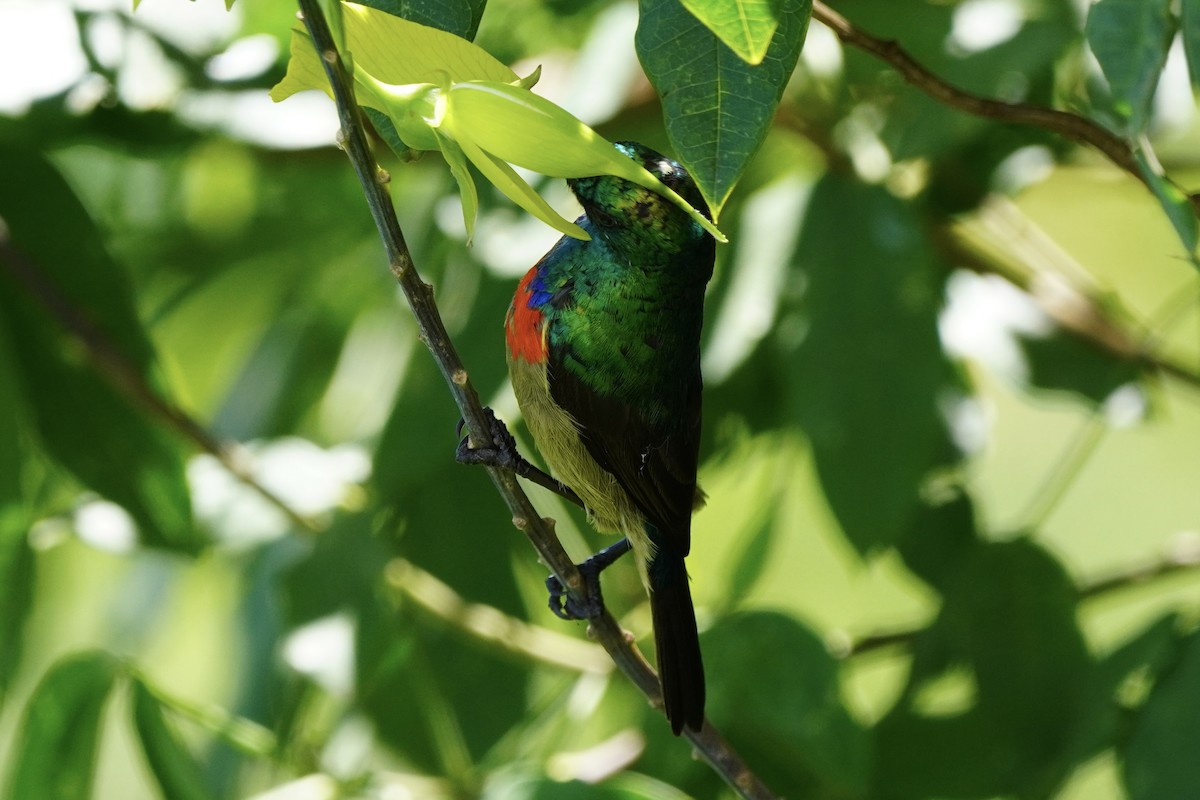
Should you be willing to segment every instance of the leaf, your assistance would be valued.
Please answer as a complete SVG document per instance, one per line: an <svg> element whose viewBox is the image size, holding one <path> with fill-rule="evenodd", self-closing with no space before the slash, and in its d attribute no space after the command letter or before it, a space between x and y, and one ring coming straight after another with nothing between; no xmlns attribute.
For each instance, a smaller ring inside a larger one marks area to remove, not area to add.
<svg viewBox="0 0 1200 800"><path fill-rule="evenodd" d="M1197 255L1197 247L1200 240L1200 223L1197 219L1195 209L1186 194L1174 183L1164 176L1159 168L1151 162L1144 151L1139 149L1135 154L1139 170L1162 207L1176 232L1193 266L1200 268L1200 260Z"/></svg>
<svg viewBox="0 0 1200 800"><path fill-rule="evenodd" d="M198 764L180 740L177 733L166 720L159 700L139 677L132 682L134 724L150 769L157 782L163 797L172 800L204 800L212 796L203 788L203 777Z"/></svg>
<svg viewBox="0 0 1200 800"><path fill-rule="evenodd" d="M849 714L839 698L837 666L820 638L791 618L775 612L733 613L703 636L706 670L711 682L708 713L716 726L729 737L768 785L791 787L795 796L832 797L856 797L865 793L873 758L871 737ZM823 790L798 791L797 782L821 784Z"/></svg>
<svg viewBox="0 0 1200 800"><path fill-rule="evenodd" d="M516 73L481 48L456 35L352 3L343 3L347 45L355 66L382 82L397 85L428 83L437 84L470 80L489 80L508 83L517 80ZM301 90L316 89L332 94L321 62L306 32L294 28L287 74L270 92L271 99L278 102Z"/></svg>
<svg viewBox="0 0 1200 800"><path fill-rule="evenodd" d="M848 539L861 552L893 543L908 527L919 504L918 486L944 450L945 433L936 404L947 372L936 327L939 301L933 277L938 264L914 211L883 189L830 173L814 189L795 260L809 285L801 308L808 313L808 330L796 353L790 395L794 413L812 443L818 475L830 505Z"/></svg>
<svg viewBox="0 0 1200 800"><path fill-rule="evenodd" d="M486 0L366 0L363 5L418 23L445 31L468 40L473 40L476 33L486 5Z"/></svg>
<svg viewBox="0 0 1200 800"><path fill-rule="evenodd" d="M8 380L0 380L0 707L21 658L24 627L31 608L35 562L27 534L31 521L21 484L25 461L29 456L21 431L28 418L16 379L18 374L4 329L0 325L0 375L8 376Z"/></svg>
<svg viewBox="0 0 1200 800"><path fill-rule="evenodd" d="M53 798L57 800L88 800L91 796L98 735L104 706L118 674L119 664L113 657L101 652L89 652L71 656L55 664L39 683L27 704L20 728L16 734L11 773L6 796L10 800L26 800L30 798Z"/></svg>
<svg viewBox="0 0 1200 800"><path fill-rule="evenodd" d="M943 607L935 624L916 641L910 679L898 704L877 726L878 767L874 777L876 794L891 797L1048 797L1071 769L1077 733L1096 673L1076 620L1076 591L1060 563L1028 540L975 545L945 589Z"/></svg>
<svg viewBox="0 0 1200 800"><path fill-rule="evenodd" d="M389 146L395 155L405 162L413 160L417 155L416 150L403 140L391 119L384 113L372 108L363 106L362 110L380 138Z"/></svg>
<svg viewBox="0 0 1200 800"><path fill-rule="evenodd" d="M745 62L676 0L641 0L639 23L635 39L638 57L661 99L668 136L678 156L695 179L716 220L736 182L766 136L784 88L798 60L811 12L811 0L779 0L778 24L762 62L754 66Z"/></svg>
<svg viewBox="0 0 1200 800"><path fill-rule="evenodd" d="M1181 9L1180 18L1181 32L1189 70L1190 80L1193 92L1200 93L1200 0L1181 0Z"/></svg>
<svg viewBox="0 0 1200 800"><path fill-rule="evenodd" d="M777 3L772 0L680 0L684 6L727 46L749 64L756 65L763 60L779 22L776 7Z"/></svg>
<svg viewBox="0 0 1200 800"><path fill-rule="evenodd" d="M353 4L345 4L347 35L354 58L353 68L359 103L387 114L399 138L408 146L425 150L442 149L459 183L468 233L474 230L475 188L462 160L464 155L513 202L558 231L583 240L589 237L582 229L553 210L505 161L555 177L567 178L606 174L619 176L651 189L670 199L721 242L727 240L714 224L643 167L614 149L613 145L564 109L528 90L539 71L523 81L481 49L458 37ZM330 93L321 62L301 31L293 36L288 74L270 93L277 102L302 89L319 88ZM454 147L446 147L446 138L453 139Z"/></svg>
<svg viewBox="0 0 1200 800"><path fill-rule="evenodd" d="M282 581L287 600L285 604L287 628L295 628L351 607L370 602L382 577L382 570L393 554L372 531L372 514L338 515L329 528L311 542L305 542L310 548L309 552L285 571Z"/></svg>
<svg viewBox="0 0 1200 800"><path fill-rule="evenodd" d="M573 223L551 221L536 211L538 203L546 207L543 211L558 217L531 188L514 174L510 178L520 182L535 205L527 206L491 173L478 156L485 153L490 161L502 160L554 177L574 178L608 174L620 177L656 192L669 199L718 240L723 242L727 239L707 218L653 174L564 109L520 86L490 81L470 81L453 85L447 94L443 128L452 136L475 165L508 196L531 213L562 231L575 236Z"/></svg>
<svg viewBox="0 0 1200 800"><path fill-rule="evenodd" d="M607 777L600 783L577 780L556 780L526 766L504 768L490 774L479 800L688 800L689 795L667 784L644 775L626 771Z"/></svg>
<svg viewBox="0 0 1200 800"><path fill-rule="evenodd" d="M969 495L963 493L944 502L936 504L922 503L917 512L909 529L897 544L899 552L909 570L940 592L945 593L952 587L967 560L971 557L980 540L976 528L974 507Z"/></svg>
<svg viewBox="0 0 1200 800"><path fill-rule="evenodd" d="M25 626L32 607L36 563L27 536L29 521L23 509L10 503L7 507L0 507L0 707L2 707L7 691L21 659Z"/></svg>
<svg viewBox="0 0 1200 800"><path fill-rule="evenodd" d="M1134 382L1139 378L1138 368L1126 360L1122 360L1062 331L1057 331L1046 337L1016 336L1030 367L1029 383L1036 389L1066 391L1093 405L1101 404L1120 386Z"/></svg>
<svg viewBox="0 0 1200 800"><path fill-rule="evenodd" d="M1125 134L1132 137L1141 133L1148 123L1152 98L1174 33L1174 23L1170 11L1170 0L1099 0L1090 8L1085 28L1088 43L1111 87L1115 111L1126 123Z"/></svg>
<svg viewBox="0 0 1200 800"><path fill-rule="evenodd" d="M1158 800L1165 798L1193 796L1200 783L1200 760L1195 758L1195 743L1200 740L1200 629L1187 636L1179 661L1156 685L1145 705L1135 717L1129 740L1123 748L1123 779L1131 800Z"/></svg>
<svg viewBox="0 0 1200 800"><path fill-rule="evenodd" d="M123 273L108 255L92 220L60 175L36 153L0 148L0 213L22 258L7 264L0 255L0 325L6 326L8 339L22 343L13 355L36 431L47 451L83 483L126 509L134 517L147 544L196 551L205 541L192 524L190 502L181 455L176 441L137 404L99 375L84 353L80 339L83 335L130 366L134 375L120 374L111 357L104 360L119 382L140 380L154 390L154 352L133 307L132 291ZM63 329L73 323L78 331L68 334ZM53 316L46 311L46 303L56 308Z"/></svg>
<svg viewBox="0 0 1200 800"><path fill-rule="evenodd" d="M1081 762L1127 739L1127 730L1131 710L1146 703L1141 689L1152 685L1165 670L1177 661L1181 643L1177 630L1179 626L1178 615L1171 613L1161 617L1107 655L1098 666L1091 705L1077 727L1075 759Z"/></svg>

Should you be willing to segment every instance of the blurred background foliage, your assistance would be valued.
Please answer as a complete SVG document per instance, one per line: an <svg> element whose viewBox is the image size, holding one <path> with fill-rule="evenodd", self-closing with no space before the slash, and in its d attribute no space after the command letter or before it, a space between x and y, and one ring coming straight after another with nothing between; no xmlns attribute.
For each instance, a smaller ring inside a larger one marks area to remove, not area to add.
<svg viewBox="0 0 1200 800"><path fill-rule="evenodd" d="M355 177L335 146L332 106L314 92L271 106L265 90L283 75L292 0L146 0L131 14L128 2L11 0L0 7L0 211L11 244L0 257L0 783L9 798L261 797L713 798L731 795L575 625L547 613L541 569L482 472L454 463L456 412L389 274ZM1165 210L1135 178L1055 134L952 111L814 21L773 123L720 216L726 234L708 299L703 483L711 500L696 518L690 570L703 634L713 721L775 791L792 798L1178 798L1200 793L1200 598L1193 566L1200 560L1200 322L1196 273ZM1200 4L1104 2L1108 21L1074 0L841 0L835 8L862 29L898 42L939 77L984 96L1056 106L1153 142L1166 173L1184 187L1200 185L1200 123L1192 90L1200 69ZM639 7L630 1L480 0L458 4L395 2L388 8L465 33L522 74L542 64L541 91L614 139L636 139L670 152L661 105L634 52ZM437 154L404 164L379 147L405 234L479 392L522 435L505 376L500 326L516 280L557 237L486 190L474 245L466 247L454 184ZM644 647L651 623L634 570L618 566L605 576L607 603ZM604 544L573 509L534 487L532 497L578 559ZM1138 60L1101 70L1087 41ZM566 214L574 208L561 181L540 188ZM1161 28L1121 27L1137 7Z"/></svg>

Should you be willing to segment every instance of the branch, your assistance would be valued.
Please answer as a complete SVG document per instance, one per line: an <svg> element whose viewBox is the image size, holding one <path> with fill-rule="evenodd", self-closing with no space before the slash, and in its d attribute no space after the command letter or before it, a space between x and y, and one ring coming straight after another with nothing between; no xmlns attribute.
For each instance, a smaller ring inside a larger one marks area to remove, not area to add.
<svg viewBox="0 0 1200 800"><path fill-rule="evenodd" d="M490 645L519 655L528 660L575 671L603 675L612 672L612 662L598 645L514 618L491 606L468 602L450 586L406 559L396 557L385 566L384 574L387 584L405 598L444 622Z"/></svg>
<svg viewBox="0 0 1200 800"><path fill-rule="evenodd" d="M446 331L429 285L418 276L386 188L388 177L373 158L350 81L317 0L298 0L305 26L318 52L333 90L341 127L340 139L357 174L384 245L391 272L396 279L416 320L419 338L429 349L473 438L490 429L485 410ZM488 466L487 472L510 511L514 525L526 535L546 565L574 597L584 601L586 592L581 576L554 533L551 521L540 518L512 472ZM707 721L701 730L684 732L705 760L743 797L749 800L765 800L775 797ZM607 610L590 624L589 631L623 672L659 709L663 705L657 677Z"/></svg>
<svg viewBox="0 0 1200 800"><path fill-rule="evenodd" d="M1039 127L1059 134L1070 140L1096 149L1117 166L1151 188L1137 163L1135 152L1126 141L1091 120L1072 113L1024 103L1010 103L982 97L955 87L927 69L895 41L878 38L856 28L848 20L819 0L814 0L812 16L830 28L843 43L863 50L890 64L906 81L945 105L978 116L1010 123ZM1200 217L1200 193L1186 193L1196 215Z"/></svg>
<svg viewBox="0 0 1200 800"><path fill-rule="evenodd" d="M1154 336L1138 336L1098 299L1095 292L1070 277L1068 271L1037 267L1038 261L1053 261L1055 256L1045 252L1055 245L1005 198L995 198L983 207L983 213L973 220L940 225L933 231L932 240L942 253L946 262L982 274L995 274L1025 292L1050 319L1064 331L1106 354L1129 363L1139 370L1159 373L1196 388L1200 388L1200 372L1168 356L1154 352Z"/></svg>
<svg viewBox="0 0 1200 800"><path fill-rule="evenodd" d="M0 224L0 263L68 334L81 344L96 372L129 401L141 407L200 449L210 454L241 482L251 488L282 513L298 528L311 533L319 532L320 528L315 521L299 513L255 477L249 465L251 460L239 444L218 440L186 412L169 402L150 386L141 371L81 309L77 307L47 278L42 269L13 244L5 228Z"/></svg>

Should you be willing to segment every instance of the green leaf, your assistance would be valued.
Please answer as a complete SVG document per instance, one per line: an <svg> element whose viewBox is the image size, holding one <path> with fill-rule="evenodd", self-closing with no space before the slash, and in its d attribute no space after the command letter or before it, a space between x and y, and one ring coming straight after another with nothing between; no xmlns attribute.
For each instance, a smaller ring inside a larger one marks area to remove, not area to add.
<svg viewBox="0 0 1200 800"><path fill-rule="evenodd" d="M680 0L684 6L727 46L751 66L760 63L766 54L774 33L779 24L776 0Z"/></svg>
<svg viewBox="0 0 1200 800"><path fill-rule="evenodd" d="M676 0L640 0L640 19L635 41L639 59L661 99L669 139L680 160L696 180L716 219L740 176L766 136L784 88L799 57L811 12L811 0L779 0L778 25L760 64L749 65Z"/></svg>
<svg viewBox="0 0 1200 800"><path fill-rule="evenodd" d="M27 537L29 521L23 509L14 505L0 508L0 708L2 706L10 683L22 658L25 625L31 611L35 576L35 559Z"/></svg>
<svg viewBox="0 0 1200 800"><path fill-rule="evenodd" d="M343 3L348 52L352 55L355 66L383 83L398 85L427 83L438 84L469 80L516 81L517 76L512 70L479 47L456 35L352 3ZM270 92L271 98L277 102L299 91L317 89L332 95L321 61L306 33L300 28L293 31L287 75Z"/></svg>
<svg viewBox="0 0 1200 800"><path fill-rule="evenodd" d="M408 146L426 150L441 149L459 183L468 234L473 230L477 194L463 158L468 159L515 204L562 233L581 239L589 238L581 228L558 214L509 166L509 162L550 176L568 178L607 174L619 176L651 189L672 200L719 241L727 241L712 222L644 168L616 150L613 145L564 109L528 90L540 72L522 80L480 48L456 36L354 4L345 3L346 27L359 103L388 115L400 139ZM330 93L322 64L303 32L293 34L288 73L270 92L277 102L300 90L318 88Z"/></svg>
<svg viewBox="0 0 1200 800"><path fill-rule="evenodd" d="M197 763L180 740L177 733L164 717L162 706L158 699L139 677L132 682L134 724L151 772L157 781L163 797L169 800L204 800L212 796L203 788L203 776Z"/></svg>
<svg viewBox="0 0 1200 800"><path fill-rule="evenodd" d="M0 216L7 224L20 259L0 260L0 326L6 326L8 340L21 343L13 355L36 431L47 451L86 485L125 508L139 524L143 538L149 544L195 551L205 541L192 524L189 494L178 444L141 406L113 388L112 380L127 386L135 380L155 390L153 350L133 307L132 291L124 275L105 250L92 220L60 175L36 153L0 148ZM102 379L80 340L85 337L106 356L99 357L112 377ZM129 376L118 363L127 363L134 372Z"/></svg>
<svg viewBox="0 0 1200 800"><path fill-rule="evenodd" d="M957 579L964 564L972 555L980 540L976 528L974 507L969 495L963 493L940 503L922 503L909 529L897 544L899 552L909 570L940 592L946 593Z"/></svg>
<svg viewBox="0 0 1200 800"><path fill-rule="evenodd" d="M1079 727L1097 673L1077 625L1076 590L1060 564L1030 541L976 544L945 588L943 607L935 624L916 641L910 679L897 706L877 725L879 761L874 780L877 794L890 797L1048 797L1072 768Z"/></svg>
<svg viewBox="0 0 1200 800"><path fill-rule="evenodd" d="M1193 796L1200 783L1200 759L1195 758L1195 743L1200 740L1200 629L1187 637L1180 659L1170 671L1160 679L1143 708L1135 717L1130 737L1123 750L1123 778L1131 800L1158 800L1165 798Z"/></svg>
<svg viewBox="0 0 1200 800"><path fill-rule="evenodd" d="M1178 631L1179 621L1177 614L1171 613L1160 618L1107 655L1098 665L1090 707L1077 726L1075 750L1075 759L1081 762L1126 740L1131 711L1143 706L1149 689L1163 672L1177 661L1181 644Z"/></svg>
<svg viewBox="0 0 1200 800"><path fill-rule="evenodd" d="M1140 375L1137 368L1127 360L1122 360L1064 332L1058 331L1045 337L1017 336L1030 368L1029 383L1036 389L1044 389L1066 391L1093 405L1103 403L1117 387L1136 381Z"/></svg>
<svg viewBox="0 0 1200 800"><path fill-rule="evenodd" d="M667 784L644 775L626 771L618 773L598 783L575 780L566 781L556 780L528 767L520 766L500 770L490 775L479 800L688 800L689 795Z"/></svg>
<svg viewBox="0 0 1200 800"><path fill-rule="evenodd" d="M306 555L287 570L281 582L287 595L286 610L288 627L297 627L353 606L371 601L382 578L382 570L393 554L372 531L374 516L365 514L338 515L327 530L310 542L304 542L312 548Z"/></svg>
<svg viewBox="0 0 1200 800"><path fill-rule="evenodd" d="M1166 214L1177 234L1193 266L1200 268L1200 260L1197 255L1197 247L1200 240L1200 223L1197 219L1195 209L1185 192L1177 185L1164 176L1156 164L1152 164L1144 151L1139 149L1135 154L1139 169Z"/></svg>
<svg viewBox="0 0 1200 800"><path fill-rule="evenodd" d="M362 107L362 110L381 139L390 147L394 154L404 161L411 160L416 154L415 149L402 139L395 125L385 113L369 107Z"/></svg>
<svg viewBox="0 0 1200 800"><path fill-rule="evenodd" d="M486 0L365 0L364 5L405 19L448 32L468 40L473 40L476 33L486 5Z"/></svg>
<svg viewBox="0 0 1200 800"><path fill-rule="evenodd" d="M1145 129L1155 88L1164 65L1174 32L1174 21L1170 11L1170 0L1099 0L1090 8L1086 25L1087 40L1111 87L1115 111L1126 123L1125 135L1135 136Z"/></svg>
<svg viewBox="0 0 1200 800"><path fill-rule="evenodd" d="M1191 85L1194 92L1200 93L1200 0L1181 0L1181 11L1180 20L1182 37L1188 64Z"/></svg>
<svg viewBox="0 0 1200 800"><path fill-rule="evenodd" d="M8 380L0 380L0 708L21 656L24 625L31 609L35 562L27 534L31 522L30 515L22 490L21 479L29 453L21 433L23 425L27 424L27 412L16 381L18 374L4 329L0 325L0 375L8 376Z"/></svg>
<svg viewBox="0 0 1200 800"><path fill-rule="evenodd" d="M104 706L118 674L119 664L112 656L97 651L72 656L55 664L38 685L28 703L20 727L13 740L16 744L10 764L12 769L6 795L9 800L27 800L31 798L53 798L57 800L87 800L91 797L98 734Z"/></svg>
<svg viewBox="0 0 1200 800"><path fill-rule="evenodd" d="M937 331L939 296L934 280L937 260L912 209L883 189L830 173L814 190L795 259L808 285L800 311L808 313L808 328L797 353L791 392L794 413L810 439L823 490L848 539L862 552L893 543L908 527L919 504L919 486L944 449L945 434L936 403L947 373Z"/></svg>
<svg viewBox="0 0 1200 800"><path fill-rule="evenodd" d="M716 726L730 739L768 785L790 787L789 795L820 797L857 797L865 793L873 758L871 737L849 714L839 699L838 668L821 639L791 618L774 612L745 612L728 616L702 637L707 672L710 682L708 714Z"/></svg>
<svg viewBox="0 0 1200 800"><path fill-rule="evenodd" d="M673 202L719 241L726 241L725 237L707 218L653 174L561 107L519 86L491 81L469 81L452 85L446 96L443 129L453 137L473 163L504 193L531 213L565 233L576 235L577 226L564 220L558 222L543 215L559 216L514 173L506 181L490 172L488 161L503 168L502 160L554 177L573 178L607 174L617 176L659 193ZM521 201L522 193L526 195L531 205ZM511 181L525 186L508 186Z"/></svg>

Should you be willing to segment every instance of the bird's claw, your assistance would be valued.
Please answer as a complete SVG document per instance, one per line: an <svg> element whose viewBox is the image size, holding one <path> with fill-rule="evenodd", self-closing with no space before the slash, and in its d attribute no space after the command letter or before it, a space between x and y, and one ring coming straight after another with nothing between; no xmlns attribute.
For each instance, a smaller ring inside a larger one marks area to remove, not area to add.
<svg viewBox="0 0 1200 800"><path fill-rule="evenodd" d="M546 586L549 592L549 607L557 617L568 620L594 619L603 613L604 607L599 578L602 571L632 549L628 538L624 538L614 544L603 549L577 566L584 583L584 600L578 601L568 592L559 579L553 574L546 579Z"/></svg>
<svg viewBox="0 0 1200 800"><path fill-rule="evenodd" d="M549 593L549 608L558 617L565 620L589 620L600 616L604 609L598 577L600 571L586 569L586 563L578 566L584 579L585 600L580 602L569 592L555 575L550 575L546 580L546 586Z"/></svg>
<svg viewBox="0 0 1200 800"><path fill-rule="evenodd" d="M511 470L515 470L523 460L518 452L515 440L504 424L495 415L491 408L484 407L484 411L489 429L486 436L478 436L475 445L471 445L470 436L462 437L456 449L456 460L463 464L492 466ZM460 437L467 422L461 417L456 427L456 435Z"/></svg>

